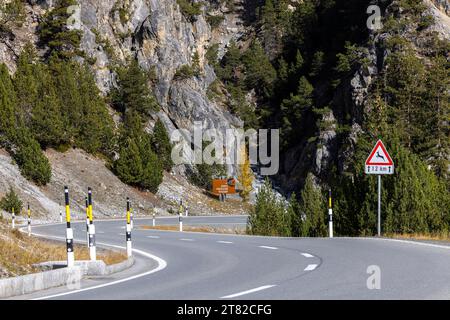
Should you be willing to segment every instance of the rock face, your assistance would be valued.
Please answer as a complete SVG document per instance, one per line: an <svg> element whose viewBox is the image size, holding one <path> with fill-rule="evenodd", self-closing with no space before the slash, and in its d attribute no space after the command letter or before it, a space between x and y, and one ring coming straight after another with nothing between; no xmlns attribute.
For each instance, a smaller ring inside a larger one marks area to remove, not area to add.
<svg viewBox="0 0 450 320"><path fill-rule="evenodd" d="M243 29L239 16L233 13L227 13L226 6L214 7L206 2L201 14L189 20L182 14L176 0L79 0L79 14L74 16L80 23L79 27L83 34L81 48L92 61L97 83L101 91L106 94L114 84L114 75L111 69L115 62L122 63L127 59L136 57L143 68L155 73L154 93L164 112L158 114L170 131L176 128L192 130L194 121L202 121L205 128L218 128L241 127L241 121L232 115L222 106L208 99L207 94L208 87L216 78L213 70L204 57L208 47L214 43L219 44L219 53L223 54L225 48L232 39L236 39L242 35ZM6 63L11 72L15 72L15 62L19 53L27 41L36 42L36 28L42 16L54 3L50 0L31 0L26 7L27 19L23 27L14 30L15 38L0 42L0 61ZM183 65L192 65L195 52L199 55L201 75L183 80L174 79L176 71ZM220 26L213 31L206 20L206 14L219 14L224 16L224 20Z"/></svg>
<svg viewBox="0 0 450 320"><path fill-rule="evenodd" d="M287 193L297 190L303 183L307 172L312 171L317 181L326 181L332 165L337 164L337 169L340 174L346 174L348 167L348 160L353 155L358 137L362 132L361 126L363 119L363 115L370 112L367 105L367 100L370 86L383 69L389 53L385 48L385 42L391 35L387 33L378 34L374 33L370 35L365 56L369 64L355 71L354 75L339 87L334 94L333 103L342 110L350 110L352 122L350 132L345 139L342 146L337 148L336 120L340 115L332 113L337 110L324 114L322 120L328 124L319 134L316 141L312 143L305 141L298 141L297 145L286 152L284 159L284 173L277 177L276 181L280 184L281 188ZM448 0L423 0L428 8L424 13L433 16L434 22L424 33L421 37L417 37L412 29L404 33L404 37L413 45L418 55L422 55L428 49L425 40L434 33L442 39L450 40L450 6ZM392 14L392 5L387 8L387 15Z"/></svg>

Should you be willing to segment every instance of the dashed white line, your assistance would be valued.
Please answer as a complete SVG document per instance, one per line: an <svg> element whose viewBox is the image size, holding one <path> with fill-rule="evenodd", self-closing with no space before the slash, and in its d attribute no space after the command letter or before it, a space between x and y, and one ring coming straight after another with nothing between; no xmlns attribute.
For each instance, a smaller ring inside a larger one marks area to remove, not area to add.
<svg viewBox="0 0 450 320"><path fill-rule="evenodd" d="M191 239L182 238L178 240L183 241L187 241L191 242L195 240Z"/></svg>
<svg viewBox="0 0 450 320"><path fill-rule="evenodd" d="M258 246L261 248L273 250L277 250L278 248L277 247L265 246Z"/></svg>
<svg viewBox="0 0 450 320"><path fill-rule="evenodd" d="M157 239L161 238L158 236L147 236L147 238Z"/></svg>
<svg viewBox="0 0 450 320"><path fill-rule="evenodd" d="M120 233L117 235L123 236L126 234L124 233Z"/></svg>
<svg viewBox="0 0 450 320"><path fill-rule="evenodd" d="M318 265L316 264L311 264L307 266L304 270L305 271L311 271L317 268Z"/></svg>
<svg viewBox="0 0 450 320"><path fill-rule="evenodd" d="M225 299L232 298L244 295L255 292L261 291L267 289L268 289L275 286L276 285L266 285L264 286L263 286L248 290L225 296L221 297L221 299Z"/></svg>
<svg viewBox="0 0 450 320"><path fill-rule="evenodd" d="M308 253L302 253L300 254L307 258L313 258L314 256Z"/></svg>
<svg viewBox="0 0 450 320"><path fill-rule="evenodd" d="M217 241L217 243L227 244L231 244L234 242L228 241Z"/></svg>

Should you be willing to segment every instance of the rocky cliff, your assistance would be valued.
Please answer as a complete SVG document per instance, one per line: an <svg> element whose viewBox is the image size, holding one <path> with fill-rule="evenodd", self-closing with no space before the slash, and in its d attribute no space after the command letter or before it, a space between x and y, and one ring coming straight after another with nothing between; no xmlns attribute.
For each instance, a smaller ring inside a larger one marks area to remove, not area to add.
<svg viewBox="0 0 450 320"><path fill-rule="evenodd" d="M154 75L154 92L163 111L158 114L170 131L178 127L192 130L194 121L202 121L205 127L224 128L241 126L240 120L232 115L221 105L208 99L207 94L208 87L217 78L205 57L207 48L213 44L219 44L219 55L223 55L227 46L232 39L236 40L242 36L244 30L239 14L229 10L225 4L205 4L202 8L202 13L193 19L189 19L181 12L176 0L106 0L102 1L88 0L79 0L79 19L81 23L77 26L83 33L81 47L95 72L97 84L103 93L107 93L114 83L113 66L118 63L124 63L127 59L136 57L143 68ZM26 20L22 27L15 28L11 36L0 41L0 61L5 62L12 73L15 71L15 62L24 45L29 41L37 43L36 29L41 18L53 5L53 0L28 0L26 7ZM199 58L201 75L187 79L175 79L176 72L182 65L193 65L193 56L197 53ZM223 21L213 29L206 20L206 16L223 16ZM74 19L78 19L75 11ZM234 4L239 6L239 0Z"/></svg>

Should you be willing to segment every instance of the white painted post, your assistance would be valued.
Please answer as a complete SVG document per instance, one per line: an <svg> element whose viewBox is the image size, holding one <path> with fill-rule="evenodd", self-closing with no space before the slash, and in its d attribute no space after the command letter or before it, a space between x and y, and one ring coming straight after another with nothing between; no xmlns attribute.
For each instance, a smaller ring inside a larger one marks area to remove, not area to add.
<svg viewBox="0 0 450 320"><path fill-rule="evenodd" d="M28 217L28 236L31 236L31 215L30 206L28 202L28 211L27 209Z"/></svg>
<svg viewBox="0 0 450 320"><path fill-rule="evenodd" d="M331 189L329 189L329 202L328 200L329 207L328 211L329 217L329 237L332 238L333 238L333 218L332 201L332 196Z"/></svg>
<svg viewBox="0 0 450 320"><path fill-rule="evenodd" d="M179 231L182 232L183 230L183 226L182 215L180 212L179 219Z"/></svg>
<svg viewBox="0 0 450 320"><path fill-rule="evenodd" d="M89 246L90 260L92 261L96 261L96 253L95 232L95 226L93 222L92 198L92 190L89 186L88 191L88 203L89 223L88 231L89 233Z"/></svg>
<svg viewBox="0 0 450 320"><path fill-rule="evenodd" d="M89 209L88 198L86 195L85 199L86 217L86 244L89 251Z"/></svg>
<svg viewBox="0 0 450 320"><path fill-rule="evenodd" d="M127 256L130 257L132 256L132 251L131 232L131 220L130 205L130 201L128 197L127 198L127 210L126 217L127 221L126 228L126 242Z"/></svg>
<svg viewBox="0 0 450 320"><path fill-rule="evenodd" d="M14 208L12 208L12 229L15 229L15 215Z"/></svg>
<svg viewBox="0 0 450 320"><path fill-rule="evenodd" d="M75 259L74 260L73 241L73 231L71 227L71 223L69 200L69 195L68 188L69 187L65 186L65 200L66 222L66 238L67 260L67 266L69 267L73 267Z"/></svg>
<svg viewBox="0 0 450 320"><path fill-rule="evenodd" d="M61 205L59 202L59 209L60 223L62 223L63 222L62 215Z"/></svg>
<svg viewBox="0 0 450 320"><path fill-rule="evenodd" d="M156 225L155 217L155 213L153 213L153 227L157 226Z"/></svg>

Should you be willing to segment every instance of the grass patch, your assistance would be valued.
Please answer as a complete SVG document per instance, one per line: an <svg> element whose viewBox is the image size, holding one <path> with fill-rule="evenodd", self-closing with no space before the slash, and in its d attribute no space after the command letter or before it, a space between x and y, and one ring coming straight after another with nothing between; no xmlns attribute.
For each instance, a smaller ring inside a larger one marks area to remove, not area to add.
<svg viewBox="0 0 450 320"><path fill-rule="evenodd" d="M409 234L405 233L401 234L386 234L385 236L390 238L397 239L405 239L416 240L433 241L437 241L450 242L450 233L448 232L441 232L443 233L433 234L427 234L415 233Z"/></svg>
<svg viewBox="0 0 450 320"><path fill-rule="evenodd" d="M183 231L194 232L212 233L233 234L245 234L245 229L231 228L219 228L207 226L201 226L197 227L189 226L183 226ZM148 225L141 225L137 227L138 229L147 230L173 231L179 231L179 225L162 225L153 227Z"/></svg>
<svg viewBox="0 0 450 320"><path fill-rule="evenodd" d="M32 265L48 261L64 261L67 259L65 243L61 242L43 240L33 237L27 237L29 236L17 230L11 230L5 226L0 226L0 278L18 276L41 271ZM97 259L102 260L108 265L115 264L126 260L128 256L123 252L106 250L98 248ZM74 245L75 260L89 260L89 251L85 245Z"/></svg>

